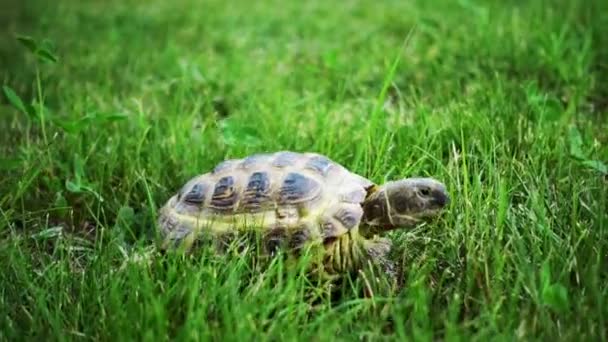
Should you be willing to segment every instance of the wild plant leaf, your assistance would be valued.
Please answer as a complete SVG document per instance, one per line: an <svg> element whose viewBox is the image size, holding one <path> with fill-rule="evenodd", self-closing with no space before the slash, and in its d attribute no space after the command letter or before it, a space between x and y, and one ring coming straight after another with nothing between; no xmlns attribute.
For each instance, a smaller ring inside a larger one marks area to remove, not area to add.
<svg viewBox="0 0 608 342"><path fill-rule="evenodd" d="M544 304L559 312L564 312L568 310L568 293L566 288L562 285L558 283L555 283L550 285L543 288L542 293L542 299Z"/></svg>
<svg viewBox="0 0 608 342"><path fill-rule="evenodd" d="M93 195L98 201L103 202L104 202L104 199L92 186L88 185L81 185L81 189Z"/></svg>
<svg viewBox="0 0 608 342"><path fill-rule="evenodd" d="M602 161L596 160L585 160L580 163L602 174L607 175L608 175L608 166L604 163Z"/></svg>
<svg viewBox="0 0 608 342"><path fill-rule="evenodd" d="M25 114L28 114L28 112L25 105L20 97L15 93L13 89L6 85L5 86L4 84L3 89L4 94L12 106L18 110Z"/></svg>
<svg viewBox="0 0 608 342"><path fill-rule="evenodd" d="M30 52L35 54L38 49L38 45L36 41L31 37L22 35L18 35L16 38L21 44L22 45L30 51Z"/></svg>
<svg viewBox="0 0 608 342"><path fill-rule="evenodd" d="M64 218L68 215L69 211L69 206L68 202L64 196L62 191L57 191L55 195L55 198L53 202L54 212L60 217Z"/></svg>
<svg viewBox="0 0 608 342"><path fill-rule="evenodd" d="M90 125L91 120L92 122L91 116L87 115L80 118L75 119L63 117L58 117L52 116L51 118L54 124L61 128L67 132L71 133L75 133L79 132L83 130Z"/></svg>
<svg viewBox="0 0 608 342"><path fill-rule="evenodd" d="M31 238L38 240L44 240L60 237L63 231L63 227L59 226L55 226L43 230L32 235L31 234Z"/></svg>
<svg viewBox="0 0 608 342"><path fill-rule="evenodd" d="M540 276L541 286L543 288L550 286L551 282L551 274L550 265L546 262L545 261L542 265L540 272Z"/></svg>
<svg viewBox="0 0 608 342"><path fill-rule="evenodd" d="M72 134L77 133L86 125L80 124L79 125L79 121L67 120L61 118L59 119L54 119L52 120L53 124L59 127L65 131Z"/></svg>
<svg viewBox="0 0 608 342"><path fill-rule="evenodd" d="M561 115L564 111L559 100L551 94L540 89L536 81L532 82L528 82L524 86L527 97L527 102L530 107L535 113L537 115L544 120L558 120Z"/></svg>
<svg viewBox="0 0 608 342"><path fill-rule="evenodd" d="M94 244L93 242L87 239L75 236L71 236L69 240L72 245L71 247L76 249L74 250L77 250L90 249Z"/></svg>
<svg viewBox="0 0 608 342"><path fill-rule="evenodd" d="M118 113L110 113L106 114L90 113L80 118L73 120L66 118L52 118L54 124L61 128L65 131L69 133L76 133L80 132L84 130L91 125L91 123L101 124L109 122L114 122L124 120L128 118L128 114Z"/></svg>
<svg viewBox="0 0 608 342"><path fill-rule="evenodd" d="M579 160L580 164L599 172L604 175L608 174L608 166L600 160L593 160L588 158L583 151L583 145L584 145L582 136L577 128L573 126L569 131L570 153L571 156Z"/></svg>
<svg viewBox="0 0 608 342"><path fill-rule="evenodd" d="M101 202L104 202L104 198L91 186L86 184L84 184L79 181L66 180L65 185L67 190L73 193L88 193L92 195L98 200Z"/></svg>
<svg viewBox="0 0 608 342"><path fill-rule="evenodd" d="M63 195L61 191L57 191L55 195L54 206L57 207L66 207L68 206L68 202L67 201Z"/></svg>
<svg viewBox="0 0 608 342"><path fill-rule="evenodd" d="M55 53L52 52L49 44L40 44L32 37L22 35L18 35L16 38L25 48L33 54L40 60L46 62L55 63L59 60ZM48 45L44 47L43 45Z"/></svg>
<svg viewBox="0 0 608 342"><path fill-rule="evenodd" d="M79 183L71 181L72 180L66 180L65 185L67 190L73 193L78 193L82 192L81 186Z"/></svg>
<svg viewBox="0 0 608 342"><path fill-rule="evenodd" d="M74 156L73 165L73 170L75 179L78 184L81 184L84 177L84 163L81 157L77 154Z"/></svg>
<svg viewBox="0 0 608 342"><path fill-rule="evenodd" d="M570 155L575 158L580 159L586 159L585 155L583 152L583 142L582 137L579 131L576 127L572 126L569 131Z"/></svg>
<svg viewBox="0 0 608 342"><path fill-rule="evenodd" d="M40 48L36 53L37 56L43 61L49 62L51 63L55 63L58 61L58 57L53 53L49 50L45 48Z"/></svg>
<svg viewBox="0 0 608 342"><path fill-rule="evenodd" d="M130 226L134 220L135 216L134 209L129 206L121 206L117 213L116 222L119 225L126 227Z"/></svg>

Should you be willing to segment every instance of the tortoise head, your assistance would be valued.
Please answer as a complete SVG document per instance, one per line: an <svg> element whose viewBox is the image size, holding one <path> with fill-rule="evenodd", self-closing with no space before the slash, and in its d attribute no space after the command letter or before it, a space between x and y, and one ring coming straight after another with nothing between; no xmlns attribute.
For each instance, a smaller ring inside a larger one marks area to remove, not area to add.
<svg viewBox="0 0 608 342"><path fill-rule="evenodd" d="M450 202L450 197L443 183L432 178L407 178L391 182L369 189L368 196L363 204L364 210L364 224L368 229L372 233L404 227L412 227L424 222L429 221L439 216Z"/></svg>

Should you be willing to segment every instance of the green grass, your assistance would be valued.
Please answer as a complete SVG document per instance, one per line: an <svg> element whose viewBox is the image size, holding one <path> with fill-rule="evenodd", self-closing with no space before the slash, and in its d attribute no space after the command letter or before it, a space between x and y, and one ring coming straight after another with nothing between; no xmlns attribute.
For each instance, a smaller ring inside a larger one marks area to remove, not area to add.
<svg viewBox="0 0 608 342"><path fill-rule="evenodd" d="M608 180L605 166L608 159L608 6L603 1L350 1L340 2L152 1L60 1L49 3L29 1L7 5L0 29L0 80L5 87L0 109L0 340L47 338L54 340L189 340L210 339L353 340L357 339L466 340L608 340ZM366 299L345 284L342 296L334 300L296 271L285 271L280 259L263 268L252 258L218 257L204 251L192 257L169 256L146 263L129 262L153 243L156 209L190 177L202 173L224 158L284 149L320 152L377 182L409 175L431 175L447 182L453 200L445 219L431 226L390 234L397 247L394 255L405 271L399 291ZM26 48L34 43L44 48L34 53ZM21 45L14 35L32 36ZM59 59L49 63L50 52Z"/></svg>

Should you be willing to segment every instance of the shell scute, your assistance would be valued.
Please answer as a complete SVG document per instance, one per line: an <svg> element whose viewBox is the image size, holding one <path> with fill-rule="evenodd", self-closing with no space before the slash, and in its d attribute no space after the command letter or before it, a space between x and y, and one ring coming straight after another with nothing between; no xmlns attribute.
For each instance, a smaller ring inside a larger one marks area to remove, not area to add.
<svg viewBox="0 0 608 342"><path fill-rule="evenodd" d="M277 152L273 161L271 165L274 167L282 168L292 166L301 158L301 154L300 154L293 152L285 151L283 152Z"/></svg>
<svg viewBox="0 0 608 342"><path fill-rule="evenodd" d="M213 193L210 204L210 206L216 209L223 210L230 210L234 208L238 196L235 187L235 181L233 176L226 176L219 179L216 184Z"/></svg>
<svg viewBox="0 0 608 342"><path fill-rule="evenodd" d="M197 183L188 191L183 194L183 201L190 204L195 204L199 205L204 203L207 186L202 183Z"/></svg>
<svg viewBox="0 0 608 342"><path fill-rule="evenodd" d="M348 206L350 207L345 207L341 208L334 214L334 218L340 222L345 228L349 230L353 228L358 225L360 221L363 214L361 207Z"/></svg>
<svg viewBox="0 0 608 342"><path fill-rule="evenodd" d="M233 168L237 165L239 161L235 159L231 159L218 163L215 167L212 172L212 174L217 174L228 170Z"/></svg>
<svg viewBox="0 0 608 342"><path fill-rule="evenodd" d="M314 171L323 176L327 176L334 163L326 157L319 155L315 155L310 158L307 162L305 166L307 168Z"/></svg>
<svg viewBox="0 0 608 342"><path fill-rule="evenodd" d="M313 179L296 172L290 172L285 178L279 190L278 198L279 204L295 204L310 200L318 196L321 191L321 187L319 183Z"/></svg>
<svg viewBox="0 0 608 342"><path fill-rule="evenodd" d="M240 163L239 167L242 169L247 170L253 167L253 166L262 164L270 160L271 159L271 155L267 154L254 154L243 159Z"/></svg>
<svg viewBox="0 0 608 342"><path fill-rule="evenodd" d="M340 201L348 203L358 204L363 202L367 195L367 191L362 187L356 184L352 184L354 185L346 188L353 190L343 192L339 194Z"/></svg>
<svg viewBox="0 0 608 342"><path fill-rule="evenodd" d="M242 197L242 208L248 210L258 210L266 204L270 203L270 189L271 181L267 172L263 171L259 171L251 174L248 181L247 185Z"/></svg>

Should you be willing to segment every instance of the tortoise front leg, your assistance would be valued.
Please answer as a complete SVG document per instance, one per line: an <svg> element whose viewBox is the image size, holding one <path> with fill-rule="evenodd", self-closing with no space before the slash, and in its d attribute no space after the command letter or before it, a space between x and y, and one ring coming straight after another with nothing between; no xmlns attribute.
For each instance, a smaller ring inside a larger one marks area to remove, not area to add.
<svg viewBox="0 0 608 342"><path fill-rule="evenodd" d="M371 272L365 272L367 282L366 287L372 286L384 290L394 290L397 283L398 273L396 263L388 258L392 247L392 241L387 238L380 238L376 237L364 242L364 249L367 255L367 265L363 268L368 271L371 265ZM366 291L370 291L372 289L366 289Z"/></svg>

